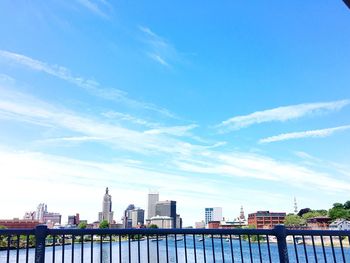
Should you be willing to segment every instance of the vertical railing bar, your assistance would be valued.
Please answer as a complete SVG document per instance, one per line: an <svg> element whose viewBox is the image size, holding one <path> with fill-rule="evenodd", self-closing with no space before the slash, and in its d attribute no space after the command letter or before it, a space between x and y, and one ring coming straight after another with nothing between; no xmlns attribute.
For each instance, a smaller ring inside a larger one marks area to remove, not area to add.
<svg viewBox="0 0 350 263"><path fill-rule="evenodd" d="M55 245L56 241L56 237L57 236L53 235L53 242L52 257L52 263L55 263L55 253L56 243Z"/></svg>
<svg viewBox="0 0 350 263"><path fill-rule="evenodd" d="M121 234L119 234L119 249L118 247L119 251L119 263L123 262L122 261L122 251L121 246L122 246L121 242L121 238L122 238Z"/></svg>
<svg viewBox="0 0 350 263"><path fill-rule="evenodd" d="M269 237L270 236L266 235L267 244L268 252L269 262L272 263L271 252L270 246Z"/></svg>
<svg viewBox="0 0 350 263"><path fill-rule="evenodd" d="M194 233L193 235L193 240L194 254L194 262L197 263L196 247L196 238Z"/></svg>
<svg viewBox="0 0 350 263"><path fill-rule="evenodd" d="M82 234L80 238L81 242L81 263L85 262L84 261L84 234Z"/></svg>
<svg viewBox="0 0 350 263"><path fill-rule="evenodd" d="M27 235L26 238L26 261L24 262L28 263L29 261L29 249L30 235Z"/></svg>
<svg viewBox="0 0 350 263"><path fill-rule="evenodd" d="M19 263L19 246L20 236L18 235L15 237L17 238L16 243L16 263Z"/></svg>
<svg viewBox="0 0 350 263"><path fill-rule="evenodd" d="M103 249L102 244L103 246L102 242L103 244L103 236L101 233L100 238L100 262L102 263L103 257Z"/></svg>
<svg viewBox="0 0 350 263"><path fill-rule="evenodd" d="M156 242L157 256L157 263L159 263L159 237L157 233L156 236Z"/></svg>
<svg viewBox="0 0 350 263"><path fill-rule="evenodd" d="M338 262L336 260L336 257L334 248L333 239L331 235L330 237L331 245L333 257L334 262Z"/></svg>
<svg viewBox="0 0 350 263"><path fill-rule="evenodd" d="M189 262L188 261L187 256L187 245L186 238L186 234L183 235L184 240L185 254L185 263Z"/></svg>
<svg viewBox="0 0 350 263"><path fill-rule="evenodd" d="M147 235L147 262L150 263L150 255L149 240L149 235Z"/></svg>
<svg viewBox="0 0 350 263"><path fill-rule="evenodd" d="M71 262L74 263L74 245L75 237L73 234L71 238L72 242L72 246L71 244L72 249L71 256Z"/></svg>
<svg viewBox="0 0 350 263"><path fill-rule="evenodd" d="M138 235L138 263L141 263L141 252L140 243L141 235Z"/></svg>
<svg viewBox="0 0 350 263"><path fill-rule="evenodd" d="M316 250L314 239L314 238L313 234L311 237L313 249L314 254L315 262L318 263L318 260Z"/></svg>
<svg viewBox="0 0 350 263"><path fill-rule="evenodd" d="M93 263L93 240L94 236L95 235L91 234L90 247L91 248L90 251L90 259L91 263Z"/></svg>
<svg viewBox="0 0 350 263"><path fill-rule="evenodd" d="M169 255L168 240L168 234L165 235L166 243L166 262L169 263Z"/></svg>
<svg viewBox="0 0 350 263"><path fill-rule="evenodd" d="M260 261L260 263L262 263L262 255L261 250L260 237L261 236L257 235L258 245L258 249Z"/></svg>
<svg viewBox="0 0 350 263"><path fill-rule="evenodd" d="M242 246L242 240L241 235L239 235L239 239L240 249L241 258L241 262L244 263L243 251Z"/></svg>
<svg viewBox="0 0 350 263"><path fill-rule="evenodd" d="M303 235L302 234L303 244L304 251L306 263L308 263L308 257L305 241L305 236Z"/></svg>
<svg viewBox="0 0 350 263"><path fill-rule="evenodd" d="M215 251L214 239L214 235L212 233L211 238L212 248L213 262L215 263L216 262Z"/></svg>
<svg viewBox="0 0 350 263"><path fill-rule="evenodd" d="M295 249L296 262L299 263L299 259L298 254L297 246L295 238L295 235L293 235L294 251Z"/></svg>
<svg viewBox="0 0 350 263"><path fill-rule="evenodd" d="M129 263L131 263L131 241L130 234L128 234L128 257Z"/></svg>
<svg viewBox="0 0 350 263"><path fill-rule="evenodd" d="M342 236L339 236L339 240L342 254L343 262L346 263L346 261L344 252L342 240Z"/></svg>
<svg viewBox="0 0 350 263"><path fill-rule="evenodd" d="M287 234L285 226L280 224L276 224L274 228L275 236L277 240L278 251L279 257L279 262L282 263L288 263L289 261L288 249L286 240L287 236Z"/></svg>
<svg viewBox="0 0 350 263"><path fill-rule="evenodd" d="M65 236L63 233L62 238L62 263L64 263L65 251Z"/></svg>
<svg viewBox="0 0 350 263"><path fill-rule="evenodd" d="M322 249L325 263L327 263L327 259L326 254L324 243L323 236L321 235L320 237L321 241Z"/></svg>
<svg viewBox="0 0 350 263"><path fill-rule="evenodd" d="M205 242L205 238L204 234L202 234L203 246L203 251L204 263L206 263L206 251Z"/></svg>
<svg viewBox="0 0 350 263"><path fill-rule="evenodd" d="M16 238L17 238L16 243L16 263L19 263L19 235L17 235Z"/></svg>
<svg viewBox="0 0 350 263"><path fill-rule="evenodd" d="M249 248L250 262L253 263L253 257L252 252L251 241L250 234L248 234L248 240Z"/></svg>
<svg viewBox="0 0 350 263"><path fill-rule="evenodd" d="M224 253L223 239L223 235L221 233L220 235L221 243L221 247L222 261L225 262Z"/></svg>
<svg viewBox="0 0 350 263"><path fill-rule="evenodd" d="M109 237L109 243L110 247L109 245L110 250L109 248L110 252L110 256L109 254L110 262L111 263L112 263L112 234L110 234Z"/></svg>
<svg viewBox="0 0 350 263"><path fill-rule="evenodd" d="M177 240L176 242L177 238L177 236L175 233L174 237L175 247L175 262L178 263L178 253Z"/></svg>
<svg viewBox="0 0 350 263"><path fill-rule="evenodd" d="M231 259L232 263L234 263L234 259L233 246L232 240L232 236L230 233L229 237L230 239L230 243L231 255Z"/></svg>
<svg viewBox="0 0 350 263"><path fill-rule="evenodd" d="M10 259L10 246L11 240L11 236L9 233L7 240L8 241L7 244L8 242L7 247L7 263L11 262L9 261Z"/></svg>

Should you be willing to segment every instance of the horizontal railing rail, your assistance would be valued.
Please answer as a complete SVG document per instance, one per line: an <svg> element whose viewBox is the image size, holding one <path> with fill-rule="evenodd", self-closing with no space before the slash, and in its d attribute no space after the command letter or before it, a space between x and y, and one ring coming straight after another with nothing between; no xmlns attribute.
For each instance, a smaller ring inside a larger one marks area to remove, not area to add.
<svg viewBox="0 0 350 263"><path fill-rule="evenodd" d="M350 262L350 231L330 230L305 230L287 229L281 224L272 229L158 229L154 228L134 229L75 229L71 228L57 229L49 229L44 225L40 225L33 229L0 229L0 261L9 263L16 262L36 263L53 262L108 262L149 263L157 262L166 263L173 262L196 263L202 262L206 263L225 262L282 262L286 263L293 262Z"/></svg>

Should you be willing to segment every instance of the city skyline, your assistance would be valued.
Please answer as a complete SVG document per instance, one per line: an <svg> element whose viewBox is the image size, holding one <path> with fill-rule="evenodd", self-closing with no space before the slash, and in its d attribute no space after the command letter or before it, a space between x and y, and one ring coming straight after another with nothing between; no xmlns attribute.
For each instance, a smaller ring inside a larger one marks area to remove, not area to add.
<svg viewBox="0 0 350 263"><path fill-rule="evenodd" d="M341 0L318 4L272 1L267 5L263 3L230 2L197 4L184 1L130 4L127 0L118 2L85 0L81 1L18 4L8 0L0 3L0 156L1 201L0 218L22 217L25 211L45 201L52 211L60 211L65 218L77 212L90 221L94 221L101 207L101 190L108 185L113 191L113 217L120 217L130 202L147 210L147 193L149 189L158 189L162 194L162 200L177 200L177 211L184 220L184 227L199 220L205 207L222 207L225 214L237 217L242 204L246 213L262 210L293 212L294 196L298 201L298 206L319 209L347 200L350 174L350 149L346 146L350 139L350 91L349 87L350 47L349 11Z"/></svg>
<svg viewBox="0 0 350 263"><path fill-rule="evenodd" d="M166 225L172 225L177 228L188 227L195 227L199 223L203 222L204 226L208 226L209 221L218 222L216 221L230 222L238 220L238 222L246 222L245 214L242 204L240 207L239 215L231 215L223 214L222 207L207 207L203 208L203 214L198 216L196 222L190 222L187 226L182 226L183 218L176 212L177 206L175 200L159 200L159 192L149 191L148 195L147 208L148 211L152 210L152 205L154 208L154 215L150 218L146 219L145 212L146 210L141 207L137 207L133 204L129 204L127 208L122 212L120 218L118 213L114 219L114 211L112 211L112 197L109 193L109 189L107 186L103 195L102 210L103 211L98 213L97 220L90 220L83 219L82 221L90 223L97 223L102 221L106 221L110 224L118 224L126 228L136 228L143 224L146 226L151 224L153 224L151 219L165 218L172 219L172 223L166 223ZM62 216L58 211L58 213L48 212L46 203L40 203L35 211L33 210L26 210L23 217L21 216L15 216L11 218L0 218L0 219L9 220L16 219L33 220L42 223L48 224L48 227L70 225L69 221L79 219L80 217L79 209L77 207L75 215L72 216L71 214ZM297 214L296 208L297 204L296 198L294 196L294 214ZM248 212L251 214L262 211L264 212L269 210L257 209L259 210ZM64 216L68 217L68 221L61 220ZM276 212L288 214L285 210ZM181 227L177 226L179 218ZM173 221L175 217L177 221Z"/></svg>

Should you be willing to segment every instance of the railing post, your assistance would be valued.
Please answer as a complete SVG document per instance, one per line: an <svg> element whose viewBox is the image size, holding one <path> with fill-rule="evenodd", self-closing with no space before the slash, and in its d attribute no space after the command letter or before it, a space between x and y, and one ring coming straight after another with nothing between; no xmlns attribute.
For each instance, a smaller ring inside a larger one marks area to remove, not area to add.
<svg viewBox="0 0 350 263"><path fill-rule="evenodd" d="M35 240L36 238L35 247L35 263L44 263L45 261L45 244L47 232L47 226L45 225L38 225L35 230Z"/></svg>
<svg viewBox="0 0 350 263"><path fill-rule="evenodd" d="M288 251L287 246L286 237L287 237L286 233L286 229L284 225L276 225L274 229L277 240L280 263L289 263Z"/></svg>

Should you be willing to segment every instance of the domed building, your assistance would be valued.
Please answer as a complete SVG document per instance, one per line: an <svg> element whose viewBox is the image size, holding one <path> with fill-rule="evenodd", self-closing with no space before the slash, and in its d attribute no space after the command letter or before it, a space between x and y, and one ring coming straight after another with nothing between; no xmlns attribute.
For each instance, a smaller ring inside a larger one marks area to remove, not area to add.
<svg viewBox="0 0 350 263"><path fill-rule="evenodd" d="M109 224L110 223L113 223L113 219L112 202L112 197L109 193L109 190L107 186L105 194L103 198L102 208L102 212L99 212L99 221L107 220Z"/></svg>

